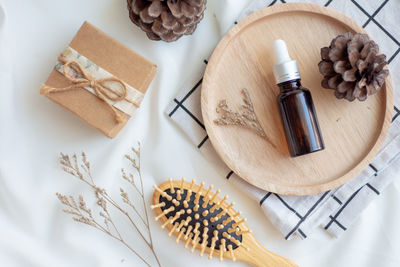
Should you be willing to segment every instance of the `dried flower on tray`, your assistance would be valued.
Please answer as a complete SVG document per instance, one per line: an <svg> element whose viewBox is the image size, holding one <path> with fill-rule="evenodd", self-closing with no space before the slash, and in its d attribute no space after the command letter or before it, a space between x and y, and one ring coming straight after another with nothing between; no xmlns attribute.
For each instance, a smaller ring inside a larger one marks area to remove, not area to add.
<svg viewBox="0 0 400 267"><path fill-rule="evenodd" d="M240 112L236 112L229 108L226 100L221 100L218 104L217 109L216 107L216 112L220 115L218 119L214 120L215 124L223 126L230 125L234 125L242 127L248 129L252 131L261 137L266 139L267 137L264 131L259 122L254 110L253 104L251 100L247 89L242 89L241 93L242 93L243 102Z"/></svg>
<svg viewBox="0 0 400 267"><path fill-rule="evenodd" d="M105 189L101 188L95 183L91 173L91 166L84 153L82 153L81 162L78 162L78 158L75 154L71 156L61 153L60 158L60 163L64 171L70 174L86 184L93 190L96 202L96 208L97 212L89 208L83 196L76 197L69 195L69 196L58 193L56 194L61 203L66 207L62 211L71 215L73 220L93 227L101 231L111 237L121 242L145 264L151 266L149 262L143 256L138 253L132 245L127 242L110 213L110 209L114 209L127 219L136 232L143 241L150 249L158 265L161 266L155 251L151 233L144 195L143 183L140 166L140 142L137 148L132 147L133 155L125 155L125 158L129 161L136 172L140 184L135 183L135 177L133 173L127 173L123 168L121 171L121 176L134 190L141 198L144 211L144 217L138 210L138 206L129 197L126 189L120 187L120 195L122 200L135 214L139 219L138 223L127 209L114 200ZM139 223L144 225L147 233L143 233L140 229Z"/></svg>

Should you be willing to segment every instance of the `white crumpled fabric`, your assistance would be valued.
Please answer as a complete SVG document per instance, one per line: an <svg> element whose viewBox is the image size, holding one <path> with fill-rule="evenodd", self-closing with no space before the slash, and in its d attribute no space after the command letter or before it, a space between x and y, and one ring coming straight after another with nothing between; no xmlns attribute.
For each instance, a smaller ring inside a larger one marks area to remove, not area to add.
<svg viewBox="0 0 400 267"><path fill-rule="evenodd" d="M181 88L183 80L199 70L203 58L207 58L223 34L251 1L223 0L209 0L205 17L194 34L171 44L149 41L143 32L129 21L125 1L95 0L73 0L65 1L43 0L0 0L0 238L0 266L13 267L78 267L142 266L141 262L121 244L84 225L77 224L61 211L61 205L55 196L56 192L77 195L82 194L89 200L93 193L82 183L62 172L58 162L59 152L70 153L85 151L92 164L94 178L118 199L120 183L120 167L128 168L123 156L138 139L143 142L142 163L146 201L150 204L153 190L151 186L162 182L171 177L203 180L208 184L213 184L223 191L248 220L248 225L263 246L296 262L301 266L399 266L400 234L400 213L396 205L400 202L400 184L397 179L386 188L378 199L371 204L346 232L337 239L333 239L321 231L314 234L305 240L285 240L252 200L224 178L225 173L215 166L212 159L205 158L185 135L176 128L164 114L164 110ZM40 85L47 79L57 57L68 44L85 19L158 65L158 72L137 113L115 139L108 139L63 109L39 94ZM225 261L221 264L217 259L200 258L197 252L192 254L167 236L166 230L161 230L158 222L150 221L156 248L163 266L247 266L241 263ZM121 231L131 238L134 246L146 257L151 256L133 230L121 220ZM362 5L371 6L367 11L372 14L381 1L362 1ZM342 6L343 10L352 5L351 1L333 0L332 6ZM399 0L390 0L383 9L389 8L398 13ZM398 170L387 170L387 174L399 178ZM399 18L395 16L395 21L386 22L400 26ZM396 85L400 80L392 73ZM400 64L398 57L391 65ZM375 27L368 30L374 32Z"/></svg>

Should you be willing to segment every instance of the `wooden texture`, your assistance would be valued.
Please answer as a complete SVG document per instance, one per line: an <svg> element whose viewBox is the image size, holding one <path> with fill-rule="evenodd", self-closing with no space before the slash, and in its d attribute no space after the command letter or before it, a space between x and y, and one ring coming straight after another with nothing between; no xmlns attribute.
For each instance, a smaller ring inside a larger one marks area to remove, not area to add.
<svg viewBox="0 0 400 267"><path fill-rule="evenodd" d="M242 245L232 251L233 252L235 259L233 259L232 254L228 251L223 252L223 257L232 260L236 260L246 262L254 266L265 267L292 267L299 266L288 259L274 253L268 250L258 243L253 234L250 232L242 235ZM191 186L191 183L178 180L174 180L163 183L157 187L162 191L169 191L171 185L176 189L181 188L182 184L184 189L188 190ZM235 221L239 221L240 217L234 215L238 213L234 209L225 202L223 202L221 207L226 210L229 215L233 217ZM153 196L153 205L159 204L160 196L160 192L155 189ZM194 184L193 192L198 192L199 188L203 197L207 191L204 187ZM249 228L244 221L237 226L243 231L249 230ZM217 249L215 249L213 255L217 259L221 252ZM219 203L223 199L218 196L216 196L213 203ZM157 215L160 215L162 212L161 208L157 207L154 210ZM161 224L164 224L167 220L167 216L162 216L160 220ZM170 232L172 228L172 224L167 224L166 227ZM205 253L210 255L210 248L206 246ZM175 237L178 236L178 232L174 231L173 233ZM200 249L200 245L195 248ZM202 219L200 216L199 223ZM210 195L214 195L213 191ZM184 244L186 241L182 240Z"/></svg>
<svg viewBox="0 0 400 267"><path fill-rule="evenodd" d="M320 48L328 46L333 38L346 32L356 32L365 33L364 29L346 16L331 9L311 4L292 3L266 8L252 14L230 30L220 42L210 58L203 80L201 102L203 118L210 139L218 154L233 171L248 182L262 189L281 194L304 195L319 193L340 186L361 172L375 156L383 143L391 122L393 106L393 91L390 76L381 90L375 95L368 98L365 102L340 100L336 99L332 90L322 88L320 84L323 77L319 73L317 64L320 60ZM286 40L291 57L297 60L300 70L303 86L311 91L326 146L325 150L295 158L290 157L285 138L276 100L279 90L275 83L272 71L274 63L273 42L276 38ZM216 107L220 99L226 99L229 105L238 109L242 99L240 92L242 88L247 88L261 124L267 135L269 142L261 138L252 132L235 126L217 126L213 121L217 118Z"/></svg>

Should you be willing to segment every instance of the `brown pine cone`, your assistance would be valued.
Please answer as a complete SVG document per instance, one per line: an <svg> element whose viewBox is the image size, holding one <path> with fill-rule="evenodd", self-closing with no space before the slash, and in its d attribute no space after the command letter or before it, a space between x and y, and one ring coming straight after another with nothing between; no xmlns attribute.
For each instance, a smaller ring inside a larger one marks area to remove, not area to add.
<svg viewBox="0 0 400 267"><path fill-rule="evenodd" d="M387 65L385 54L380 54L378 45L372 40L370 40L367 34L351 33L346 33L333 39L329 47L322 47L321 54L322 61L318 64L320 73L325 76L321 83L322 87L335 90L335 96L340 99L344 98L350 101L357 99L363 101L367 99L368 95L373 95L382 87L389 72L386 67Z"/></svg>
<svg viewBox="0 0 400 267"><path fill-rule="evenodd" d="M188 35L192 34L203 17L206 6L206 0L127 0L130 17L133 23L140 27L147 35L151 40L162 40L167 42L171 42L177 40L183 35Z"/></svg>

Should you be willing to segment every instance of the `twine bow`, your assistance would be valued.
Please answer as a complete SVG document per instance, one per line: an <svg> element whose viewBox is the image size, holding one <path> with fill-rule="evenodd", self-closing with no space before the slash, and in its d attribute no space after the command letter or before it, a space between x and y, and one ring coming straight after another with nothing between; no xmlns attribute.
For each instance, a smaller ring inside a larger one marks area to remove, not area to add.
<svg viewBox="0 0 400 267"><path fill-rule="evenodd" d="M107 104L112 111L114 115L115 120L119 123L123 121L121 116L113 105L108 102L107 99L117 102L117 101L126 100L138 106L138 104L126 99L128 91L125 84L119 79L115 77L111 77L102 79L97 79L88 74L77 61L67 61L63 56L59 56L58 60L64 63L63 68L63 75L73 84L66 87L61 88L57 88L44 85L45 93L60 92L68 91L82 88L89 87L93 89L97 97L99 97L103 102ZM113 89L108 85L110 83L116 83L120 86L122 90L118 91ZM76 77L73 76L68 73L68 69L72 69Z"/></svg>

